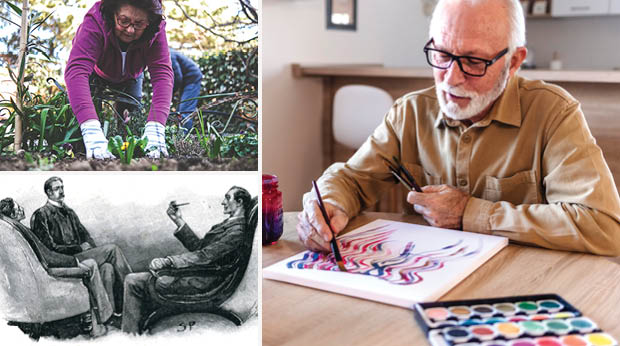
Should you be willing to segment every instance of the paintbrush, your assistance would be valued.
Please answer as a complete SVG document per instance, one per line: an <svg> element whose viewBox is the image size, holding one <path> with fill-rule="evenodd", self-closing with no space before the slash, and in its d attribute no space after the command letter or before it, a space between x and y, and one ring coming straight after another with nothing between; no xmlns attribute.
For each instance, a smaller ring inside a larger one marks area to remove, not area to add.
<svg viewBox="0 0 620 346"><path fill-rule="evenodd" d="M409 182L402 178L393 167L389 165L387 161L383 163L387 166L393 176L409 190L411 191L414 189L413 188L409 183Z"/></svg>
<svg viewBox="0 0 620 346"><path fill-rule="evenodd" d="M408 183L409 187L410 190L414 190L421 193L423 192L422 190L408 170L400 163L397 157L393 156L394 161L395 161L398 166L397 168L398 168L397 172L400 177L400 172L401 172L405 175L405 179L409 184ZM390 162L390 167L392 167L391 163ZM385 160L388 162L390 161Z"/></svg>
<svg viewBox="0 0 620 346"><path fill-rule="evenodd" d="M330 220L327 213L320 194L316 181L312 181L318 200L318 204L325 221L329 228L332 233L332 238L330 242L331 248L335 258L338 266L340 270L345 272L347 271L344 266L344 262L341 256L336 239L335 233L331 225Z"/></svg>

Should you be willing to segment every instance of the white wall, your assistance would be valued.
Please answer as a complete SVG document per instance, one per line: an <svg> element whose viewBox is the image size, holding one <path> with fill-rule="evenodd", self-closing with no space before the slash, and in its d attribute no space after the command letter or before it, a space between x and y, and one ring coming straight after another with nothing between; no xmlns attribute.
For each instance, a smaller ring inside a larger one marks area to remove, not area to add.
<svg viewBox="0 0 620 346"><path fill-rule="evenodd" d="M412 61L420 64L424 61L421 52L417 58L411 58L414 51L420 51L426 34L426 26L425 17L420 14L421 5L417 1L399 0L390 1L391 6L385 6L385 1L358 1L358 31L327 30L325 22L325 1L315 0L262 0L262 134L263 172L279 175L285 210L300 210L302 194L310 189L311 181L322 173L321 137L321 81L317 78L294 79L290 69L291 63L314 64L375 63L381 64L410 65Z"/></svg>
<svg viewBox="0 0 620 346"><path fill-rule="evenodd" d="M427 66L421 49L427 40L428 19L423 13L423 5L428 0L358 0L358 24L356 32L325 30L325 0L262 0L262 34L262 172L279 175L285 211L301 210L301 195L310 189L311 181L322 173L321 135L322 87L319 78L293 78L290 68L291 63L320 64L380 63L389 66ZM620 66L620 38L620 16L550 19L527 19L528 43L535 53L535 63L542 68L547 67L554 51L558 51L566 69L610 69Z"/></svg>
<svg viewBox="0 0 620 346"><path fill-rule="evenodd" d="M620 69L620 16L606 16L601 17L554 18L550 19L528 19L526 24L528 46L534 50L534 60L538 68L548 68L553 52L557 51L565 69L601 69L605 70Z"/></svg>

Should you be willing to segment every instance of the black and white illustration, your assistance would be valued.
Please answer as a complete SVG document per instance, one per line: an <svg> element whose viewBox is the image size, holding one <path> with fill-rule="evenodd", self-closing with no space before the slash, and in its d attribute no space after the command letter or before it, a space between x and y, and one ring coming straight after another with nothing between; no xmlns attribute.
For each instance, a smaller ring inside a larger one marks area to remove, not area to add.
<svg viewBox="0 0 620 346"><path fill-rule="evenodd" d="M242 339L246 345L259 343L258 286L257 204L258 182L255 174L219 175L150 175L138 174L106 175L44 174L4 175L0 198L0 301L1 333L23 341L46 340L74 341L95 338L106 341L137 338L153 341L172 336L202 339L207 336L224 340Z"/></svg>

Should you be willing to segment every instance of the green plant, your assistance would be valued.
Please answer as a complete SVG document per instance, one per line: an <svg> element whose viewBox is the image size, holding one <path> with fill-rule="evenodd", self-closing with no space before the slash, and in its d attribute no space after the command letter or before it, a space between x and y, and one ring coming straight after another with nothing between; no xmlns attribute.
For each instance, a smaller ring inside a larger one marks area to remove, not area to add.
<svg viewBox="0 0 620 346"><path fill-rule="evenodd" d="M221 148L223 141L222 137L214 126L203 118L202 112L199 109L198 113L199 123L199 140L201 145L206 152L208 157L211 159L220 158L221 156Z"/></svg>
<svg viewBox="0 0 620 346"><path fill-rule="evenodd" d="M42 19L40 14L36 12L31 12L26 21L25 33L27 40L23 57L19 62L17 73L9 66L8 70L10 77L16 86L15 99L0 101L0 112L8 112L9 118L0 127L0 152L14 142L25 150L36 151L52 151L61 156L66 154L65 146L80 139L79 132L75 131L80 127L71 110L65 92L58 92L48 100L44 100L42 96L31 93L25 80L32 80L32 75L25 79L26 67L26 56L41 53L49 63L51 60L45 51L45 48L32 33L38 29L50 18L51 14ZM22 9L11 3L6 2L12 12L18 16L22 16ZM22 26L7 19L11 24ZM21 124L17 122L18 116Z"/></svg>
<svg viewBox="0 0 620 346"><path fill-rule="evenodd" d="M223 137L223 142L221 150L223 156L228 157L235 157L239 158L251 156L258 157L258 137L256 133L241 133L239 134L229 135Z"/></svg>
<svg viewBox="0 0 620 346"><path fill-rule="evenodd" d="M117 135L109 139L108 144L108 150L112 153L118 157L123 164L130 164L133 158L136 153L136 148L143 152L145 148L147 143L147 139L145 138L140 139L139 137L129 134L124 142L120 135Z"/></svg>

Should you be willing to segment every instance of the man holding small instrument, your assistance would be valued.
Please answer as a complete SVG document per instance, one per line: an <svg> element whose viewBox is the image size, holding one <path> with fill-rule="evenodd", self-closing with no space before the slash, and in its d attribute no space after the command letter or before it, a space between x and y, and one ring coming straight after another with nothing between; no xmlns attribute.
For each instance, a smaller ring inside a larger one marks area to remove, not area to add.
<svg viewBox="0 0 620 346"><path fill-rule="evenodd" d="M149 267L150 272L136 273L127 276L124 284L125 290L122 327L123 332L136 334L140 332L139 324L147 311L157 309L157 303L151 298L147 285L154 274L157 278L155 285L158 293L165 294L184 295L203 294L228 281L231 277L230 272L240 266L240 262L248 260L251 250L251 238L247 236L246 227L247 214L251 209L252 199L248 191L240 187L234 186L225 194L222 204L224 211L229 217L220 223L213 226L201 240L183 219L179 207L188 203L178 203L172 201L167 210L167 214L177 227L174 234L190 252L153 259ZM202 268L214 265L220 266L221 270L217 275L209 276L158 276L157 271L163 269L179 270L193 268Z"/></svg>
<svg viewBox="0 0 620 346"><path fill-rule="evenodd" d="M397 100L377 129L346 164L336 163L327 169L318 182L333 229L337 234L347 225L349 218L377 202L380 193L393 186L395 180L388 167L402 165L422 187L423 192L408 192L407 201L432 226L505 236L514 241L555 249L615 256L620 255L620 198L608 167L588 128L578 101L561 88L541 81L528 80L515 75L528 52L525 46L525 22L519 0L439 0L430 24L429 39L423 49L434 76L435 87L410 93ZM297 229L301 241L312 250L329 251L330 230L325 223L312 193L304 195L304 211L300 214Z"/></svg>

